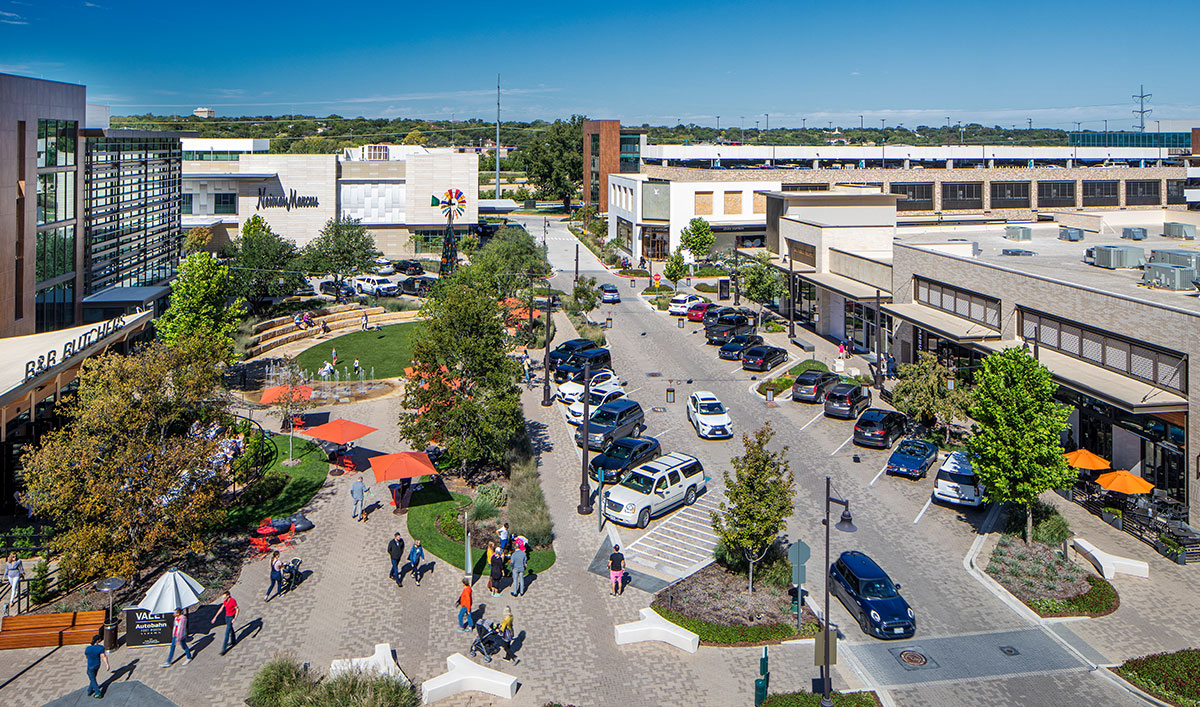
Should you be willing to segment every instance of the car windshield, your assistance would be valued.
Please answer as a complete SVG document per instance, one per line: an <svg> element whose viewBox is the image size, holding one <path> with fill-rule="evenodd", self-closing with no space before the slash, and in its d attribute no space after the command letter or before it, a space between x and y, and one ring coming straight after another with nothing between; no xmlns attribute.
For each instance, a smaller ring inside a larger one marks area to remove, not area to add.
<svg viewBox="0 0 1200 707"><path fill-rule="evenodd" d="M386 285L391 284L391 281L387 278L378 278L377 283L381 285Z"/></svg>
<svg viewBox="0 0 1200 707"><path fill-rule="evenodd" d="M589 400L589 405L599 405L603 404L611 393L607 391L592 391Z"/></svg>
<svg viewBox="0 0 1200 707"><path fill-rule="evenodd" d="M720 401L699 401L699 411L701 414L712 415L717 415L725 413L725 409Z"/></svg>
<svg viewBox="0 0 1200 707"><path fill-rule="evenodd" d="M963 474L946 471L939 471L936 478L940 481L946 481L951 483L974 486L977 480L974 475Z"/></svg>
<svg viewBox="0 0 1200 707"><path fill-rule="evenodd" d="M620 482L620 486L626 487L644 495L648 495L652 493L654 485L654 479L638 472L631 472L625 479Z"/></svg>
<svg viewBox="0 0 1200 707"><path fill-rule="evenodd" d="M617 416L615 412L611 410L600 408L591 416L590 421L601 425L614 425L616 422Z"/></svg>
<svg viewBox="0 0 1200 707"><path fill-rule="evenodd" d="M919 442L913 441L906 441L901 444L897 451L901 454L913 456L923 456L925 453L925 446Z"/></svg>
<svg viewBox="0 0 1200 707"><path fill-rule="evenodd" d="M745 345L749 340L749 335L738 335L730 340L730 345Z"/></svg>
<svg viewBox="0 0 1200 707"><path fill-rule="evenodd" d="M888 578L878 579L862 580L861 587L861 595L866 598L876 598L883 599L895 597L897 593L893 584Z"/></svg>
<svg viewBox="0 0 1200 707"><path fill-rule="evenodd" d="M605 451L605 455L618 460L626 460L630 458L633 452L633 447L628 445L620 444L614 444Z"/></svg>

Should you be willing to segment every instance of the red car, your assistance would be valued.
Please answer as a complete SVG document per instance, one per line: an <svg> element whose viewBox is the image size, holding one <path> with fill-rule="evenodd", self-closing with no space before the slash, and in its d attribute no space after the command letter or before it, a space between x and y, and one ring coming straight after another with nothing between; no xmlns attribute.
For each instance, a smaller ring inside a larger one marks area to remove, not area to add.
<svg viewBox="0 0 1200 707"><path fill-rule="evenodd" d="M698 322L702 322L707 311L712 308L716 308L718 305L714 303L703 302L705 303L699 303L689 308L686 314L688 321Z"/></svg>

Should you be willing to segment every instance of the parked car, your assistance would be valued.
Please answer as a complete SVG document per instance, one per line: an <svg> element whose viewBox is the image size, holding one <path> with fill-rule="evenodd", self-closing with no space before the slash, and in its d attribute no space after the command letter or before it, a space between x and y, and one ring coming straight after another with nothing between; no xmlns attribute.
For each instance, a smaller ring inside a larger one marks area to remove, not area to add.
<svg viewBox="0 0 1200 707"><path fill-rule="evenodd" d="M389 263L380 265L376 265L372 270L375 275L386 276L396 275L396 269Z"/></svg>
<svg viewBox="0 0 1200 707"><path fill-rule="evenodd" d="M908 417L902 413L878 408L869 408L858 419L854 427L853 438L854 443L861 446L870 446L890 449L896 440L903 438L907 429Z"/></svg>
<svg viewBox="0 0 1200 707"><path fill-rule="evenodd" d="M394 261L394 266L397 272L406 275L421 275L425 273L423 266L416 260L407 259Z"/></svg>
<svg viewBox="0 0 1200 707"><path fill-rule="evenodd" d="M951 452L944 460L936 475L933 493L933 498L955 504L972 507L979 507L983 505L986 488L979 480L973 469L969 460L963 452Z"/></svg>
<svg viewBox="0 0 1200 707"><path fill-rule="evenodd" d="M823 402L829 392L842 381L838 374L826 371L809 370L801 373L795 380L792 390L792 400L797 402L818 403Z"/></svg>
<svg viewBox="0 0 1200 707"><path fill-rule="evenodd" d="M620 438L640 435L645 429L644 414L640 404L627 398L623 398L598 407L592 414L588 422L588 438L587 442L589 449L600 451L604 450L614 441ZM583 425L581 424L574 435L577 446L583 446Z"/></svg>
<svg viewBox="0 0 1200 707"><path fill-rule="evenodd" d="M620 295L616 286L612 284L607 283L599 285L601 303L609 304L620 303L621 301Z"/></svg>
<svg viewBox="0 0 1200 707"><path fill-rule="evenodd" d="M847 610L855 617L864 633L880 638L909 638L914 635L916 626L915 615L908 603L900 594L901 585L893 583L884 570L862 551L847 551L842 553L830 568L830 574L832 589Z"/></svg>
<svg viewBox="0 0 1200 707"><path fill-rule="evenodd" d="M915 479L920 479L925 477L932 466L937 460L939 452L937 447L928 441L916 439L905 439L892 453L887 462L886 471L887 475L900 475Z"/></svg>
<svg viewBox="0 0 1200 707"><path fill-rule="evenodd" d="M706 391L698 391L689 396L686 407L687 418L700 438L709 439L728 438L733 436L733 430L732 421L725 407L713 393Z"/></svg>
<svg viewBox="0 0 1200 707"><path fill-rule="evenodd" d="M652 437L626 437L615 440L602 454L592 457L589 464L591 479L598 481L599 470L604 470L605 483L618 484L628 470L641 465L661 455L662 451L659 441Z"/></svg>
<svg viewBox="0 0 1200 707"><path fill-rule="evenodd" d="M558 386L557 399L568 406L580 399L584 390L582 370L576 376L563 382ZM590 386L596 388L603 385L617 386L624 385L612 370L606 369L592 371Z"/></svg>
<svg viewBox="0 0 1200 707"><path fill-rule="evenodd" d="M704 300L698 296L690 294L680 294L675 296L669 301L668 312L670 315L681 316L685 315L690 307L695 304L702 302Z"/></svg>
<svg viewBox="0 0 1200 707"><path fill-rule="evenodd" d="M371 276L361 276L354 279L354 284L355 290L361 294L368 294L378 296L392 296L397 294L398 285L387 277Z"/></svg>
<svg viewBox="0 0 1200 707"><path fill-rule="evenodd" d="M710 345L723 345L731 340L736 336L753 333L755 328L752 319L741 313L735 313L719 317L714 323L704 328L706 343Z"/></svg>
<svg viewBox="0 0 1200 707"><path fill-rule="evenodd" d="M565 362L559 364L554 373L554 379L556 383L568 380L573 376L586 370L589 365L592 370L612 369L610 350L598 348L577 352Z"/></svg>
<svg viewBox="0 0 1200 707"><path fill-rule="evenodd" d="M740 360L744 351L749 348L764 344L764 340L762 336L751 334L740 334L735 336L726 343L722 345L718 351L719 358L729 360Z"/></svg>
<svg viewBox="0 0 1200 707"><path fill-rule="evenodd" d="M829 417L837 417L847 419L854 419L871 404L871 392L860 385L851 383L838 383L826 396L824 400L824 414Z"/></svg>
<svg viewBox="0 0 1200 707"><path fill-rule="evenodd" d="M333 281L324 281L318 284L318 291L322 294L337 297L353 297L355 293L353 287L348 283L343 280L340 284Z"/></svg>
<svg viewBox="0 0 1200 707"><path fill-rule="evenodd" d="M400 290L403 294L418 297L426 297L431 289L438 283L438 278L427 276L411 276L404 279L400 282Z"/></svg>
<svg viewBox="0 0 1200 707"><path fill-rule="evenodd" d="M602 386L591 389L588 404L591 410L599 408L603 404L617 400L626 396L625 391L618 386ZM567 419L568 423L576 426L580 425L583 418L584 403L581 395L580 399L570 404L567 409Z"/></svg>
<svg viewBox="0 0 1200 707"><path fill-rule="evenodd" d="M612 488L603 502L603 511L608 518L617 522L642 528L647 527L652 517L678 506L693 504L700 493L706 491L706 481L701 464L696 458L682 453L673 452L646 463L628 472L619 484Z"/></svg>
<svg viewBox="0 0 1200 707"><path fill-rule="evenodd" d="M686 314L688 321L699 322L703 322L707 311L721 306L710 302L700 302L689 307Z"/></svg>
<svg viewBox="0 0 1200 707"><path fill-rule="evenodd" d="M306 280L305 282L294 291L293 296L302 297L315 297L317 294L311 283Z"/></svg>
<svg viewBox="0 0 1200 707"><path fill-rule="evenodd" d="M565 341L550 352L549 357L551 371L557 368L558 364L565 361L573 355L578 352L586 350L600 348L593 340L582 338Z"/></svg>
<svg viewBox="0 0 1200 707"><path fill-rule="evenodd" d="M735 307L727 306L717 306L706 309L702 322L706 328L715 323L719 317L735 314L746 314Z"/></svg>
<svg viewBox="0 0 1200 707"><path fill-rule="evenodd" d="M788 352L782 348L764 345L747 348L742 355L742 366L743 370L762 371L768 371L776 366L786 362L789 358Z"/></svg>

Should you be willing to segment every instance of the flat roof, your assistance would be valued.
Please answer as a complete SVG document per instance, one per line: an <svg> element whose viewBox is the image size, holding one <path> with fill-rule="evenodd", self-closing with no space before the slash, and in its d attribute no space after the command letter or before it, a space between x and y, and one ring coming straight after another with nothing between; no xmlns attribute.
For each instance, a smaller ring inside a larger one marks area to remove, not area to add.
<svg viewBox="0 0 1200 707"><path fill-rule="evenodd" d="M142 303L154 300L170 292L172 288L165 286L125 287L112 287L84 298L82 302L85 306L91 304L107 304Z"/></svg>
<svg viewBox="0 0 1200 707"><path fill-rule="evenodd" d="M186 173L181 174L184 180L200 180L204 179L217 180L245 180L250 181L270 179L278 177L278 173L248 173L238 172L230 173L226 172L222 173L215 173L198 172Z"/></svg>

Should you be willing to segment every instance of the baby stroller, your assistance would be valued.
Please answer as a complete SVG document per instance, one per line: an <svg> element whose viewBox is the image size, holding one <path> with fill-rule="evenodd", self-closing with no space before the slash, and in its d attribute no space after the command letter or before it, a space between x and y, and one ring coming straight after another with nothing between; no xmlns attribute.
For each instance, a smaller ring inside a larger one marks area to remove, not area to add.
<svg viewBox="0 0 1200 707"><path fill-rule="evenodd" d="M476 627L477 635L470 648L470 656L475 657L477 653L481 653L485 663L490 663L493 655L497 654L504 646L504 642L498 631L498 624L494 622L482 621Z"/></svg>
<svg viewBox="0 0 1200 707"><path fill-rule="evenodd" d="M302 560L295 557L282 566L282 582L281 593L285 592L289 592L300 584L303 578L300 568Z"/></svg>

